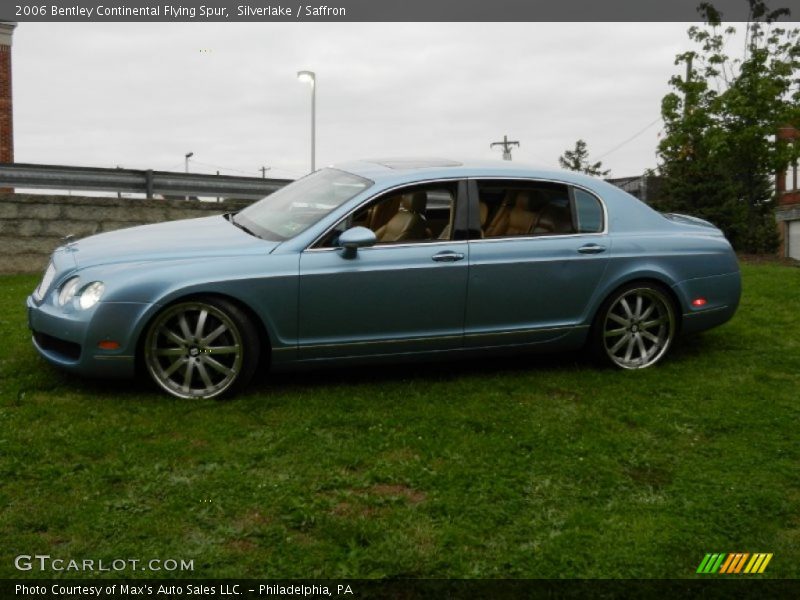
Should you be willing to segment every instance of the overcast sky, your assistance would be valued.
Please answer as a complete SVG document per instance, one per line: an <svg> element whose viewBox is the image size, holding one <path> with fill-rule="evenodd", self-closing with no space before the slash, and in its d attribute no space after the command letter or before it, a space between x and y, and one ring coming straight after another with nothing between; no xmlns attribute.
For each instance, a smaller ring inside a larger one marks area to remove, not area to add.
<svg viewBox="0 0 800 600"><path fill-rule="evenodd" d="M238 24L51 24L21 23L14 34L15 159L20 162L182 170L184 153L194 151L193 171L257 175L261 165L271 166L273 176L299 176L309 169L310 125L310 87L296 80L296 70L309 69L317 73L317 167L354 158L397 156L437 156L459 158L500 158L500 151L488 146L505 135L522 143L513 160L557 166L557 158L579 138L586 139L591 155L617 176L635 175L656 165L655 150L660 130L660 100L669 89L667 80L680 69L674 65L674 55L688 48L687 23L540 23ZM614 149L643 129L642 135Z"/></svg>

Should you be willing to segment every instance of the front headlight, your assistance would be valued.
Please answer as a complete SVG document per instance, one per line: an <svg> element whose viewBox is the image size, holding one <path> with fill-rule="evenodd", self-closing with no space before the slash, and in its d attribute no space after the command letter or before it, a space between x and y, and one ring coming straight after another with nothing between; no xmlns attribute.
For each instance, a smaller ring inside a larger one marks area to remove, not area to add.
<svg viewBox="0 0 800 600"><path fill-rule="evenodd" d="M78 301L81 309L89 309L99 302L103 294L105 286L102 282L96 281L85 286L80 294Z"/></svg>
<svg viewBox="0 0 800 600"><path fill-rule="evenodd" d="M105 288L104 283L97 281L92 282L84 286L79 290L81 284L78 275L67 280L61 287L58 293L57 300L57 304L62 307L69 305L77 297L77 307L84 310L91 308L98 303L102 296Z"/></svg>
<svg viewBox="0 0 800 600"><path fill-rule="evenodd" d="M62 286L57 299L58 305L62 307L71 302L75 295L79 281L79 277L73 277L65 282Z"/></svg>

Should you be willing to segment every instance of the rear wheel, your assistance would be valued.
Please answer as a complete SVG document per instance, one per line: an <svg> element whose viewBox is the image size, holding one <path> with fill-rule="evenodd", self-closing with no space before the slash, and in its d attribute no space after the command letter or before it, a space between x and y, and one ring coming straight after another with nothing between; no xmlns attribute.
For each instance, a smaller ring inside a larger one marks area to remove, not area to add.
<svg viewBox="0 0 800 600"><path fill-rule="evenodd" d="M597 315L593 328L592 343L595 354L604 361L624 369L639 369L649 367L661 360L673 343L676 332L677 320L674 305L667 291L660 285L649 283L637 283L628 285L617 291L605 301Z"/></svg>
<svg viewBox="0 0 800 600"><path fill-rule="evenodd" d="M252 377L258 364L259 341L251 319L234 304L218 298L202 298L171 305L160 313L148 327L143 349L144 362L151 377L162 389L177 397L189 399L211 398L233 393L246 385Z"/></svg>

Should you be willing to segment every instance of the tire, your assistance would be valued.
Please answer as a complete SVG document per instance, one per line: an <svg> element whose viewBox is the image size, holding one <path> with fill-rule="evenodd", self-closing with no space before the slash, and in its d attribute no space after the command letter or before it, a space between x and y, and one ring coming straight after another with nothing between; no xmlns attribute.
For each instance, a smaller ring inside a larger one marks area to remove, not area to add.
<svg viewBox="0 0 800 600"><path fill-rule="evenodd" d="M592 328L591 343L593 353L601 362L623 369L640 369L649 367L659 362L672 346L677 332L677 319L675 305L669 293L663 286L648 281L624 285L605 300L597 314Z"/></svg>
<svg viewBox="0 0 800 600"><path fill-rule="evenodd" d="M150 376L156 384L171 395L184 399L205 399L231 395L245 387L256 371L260 355L259 339L253 322L243 311L229 301L216 298L198 298L170 305L158 314L148 326L142 351L143 361Z"/></svg>

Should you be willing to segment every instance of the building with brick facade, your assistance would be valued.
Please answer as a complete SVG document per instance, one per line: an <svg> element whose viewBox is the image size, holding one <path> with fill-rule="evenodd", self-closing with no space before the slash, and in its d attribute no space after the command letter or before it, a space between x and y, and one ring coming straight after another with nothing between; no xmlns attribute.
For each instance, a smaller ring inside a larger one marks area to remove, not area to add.
<svg viewBox="0 0 800 600"><path fill-rule="evenodd" d="M12 38L16 23L0 22L0 163L9 163L14 162L13 119L12 88Z"/></svg>
<svg viewBox="0 0 800 600"><path fill-rule="evenodd" d="M776 194L777 198L776 217L778 224L781 242L780 252L782 256L790 257L800 261L800 174L797 161L784 172L776 174ZM784 127L779 130L777 136L779 140L783 140L787 143L800 144L800 130L793 127Z"/></svg>

